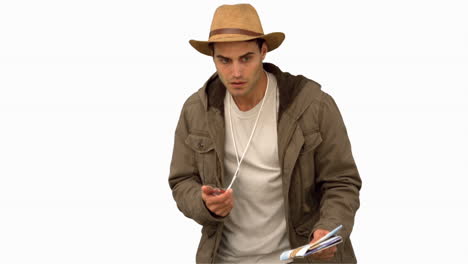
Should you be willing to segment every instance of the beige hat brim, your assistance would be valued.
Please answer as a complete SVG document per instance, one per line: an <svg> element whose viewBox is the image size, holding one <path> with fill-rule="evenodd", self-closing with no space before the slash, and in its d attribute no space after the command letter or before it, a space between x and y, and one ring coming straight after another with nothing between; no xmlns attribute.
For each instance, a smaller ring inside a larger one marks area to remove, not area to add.
<svg viewBox="0 0 468 264"><path fill-rule="evenodd" d="M246 41L255 39L260 38L264 39L268 47L268 51L271 51L277 48L281 45L285 38L285 34L281 32L274 32L268 34L257 36L250 36L235 34L224 34L222 38L223 39L207 41L190 40L189 42L191 46L201 53L208 56L212 56L212 52L209 46L210 43L223 42L229 42Z"/></svg>

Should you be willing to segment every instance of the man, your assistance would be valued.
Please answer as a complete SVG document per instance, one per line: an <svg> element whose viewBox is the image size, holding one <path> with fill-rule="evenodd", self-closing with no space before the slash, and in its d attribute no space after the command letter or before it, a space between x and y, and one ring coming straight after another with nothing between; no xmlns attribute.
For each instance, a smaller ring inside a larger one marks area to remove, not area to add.
<svg viewBox="0 0 468 264"><path fill-rule="evenodd" d="M266 54L280 46L285 37L283 33L264 34L257 12L250 4L222 5L215 12L208 41L190 41L191 45L198 51L213 58L216 71L199 91L192 95L184 104L176 130L169 180L177 206L185 215L202 225L202 235L196 257L197 263L280 263L279 257L282 251L314 242L339 225L343 225L340 235L344 238L344 242L296 262L313 262L352 263L356 262L349 236L352 230L355 214L359 206L359 193L361 182L352 154L345 126L338 109L332 97L322 91L319 84L302 76L294 76L284 72L272 64L263 63Z"/></svg>

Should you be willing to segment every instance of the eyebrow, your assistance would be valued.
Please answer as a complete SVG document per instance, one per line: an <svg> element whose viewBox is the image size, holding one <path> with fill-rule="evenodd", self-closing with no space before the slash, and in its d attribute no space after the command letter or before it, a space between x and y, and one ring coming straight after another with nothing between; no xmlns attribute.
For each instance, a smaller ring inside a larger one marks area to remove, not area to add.
<svg viewBox="0 0 468 264"><path fill-rule="evenodd" d="M246 57L253 54L255 53L253 52L248 52L245 54L238 57L241 58ZM221 58L223 59L230 60L232 59L221 55L216 55L217 58Z"/></svg>

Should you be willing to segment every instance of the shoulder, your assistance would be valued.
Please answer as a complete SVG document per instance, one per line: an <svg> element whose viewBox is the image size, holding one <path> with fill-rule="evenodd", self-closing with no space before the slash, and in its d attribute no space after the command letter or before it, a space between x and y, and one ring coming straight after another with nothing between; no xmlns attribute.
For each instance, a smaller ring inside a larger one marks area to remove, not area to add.
<svg viewBox="0 0 468 264"><path fill-rule="evenodd" d="M199 93L199 91L195 91L197 92L192 93L185 101L183 105L183 109L189 108L193 107L198 104L201 104L201 99L198 93Z"/></svg>
<svg viewBox="0 0 468 264"><path fill-rule="evenodd" d="M334 105L335 101L331 95L323 90L321 85L315 81L299 75L296 77L301 77L305 80L298 94L298 100L304 99L302 101L305 105L310 106L314 105L321 108L328 105Z"/></svg>
<svg viewBox="0 0 468 264"><path fill-rule="evenodd" d="M203 92L202 87L199 90L195 92L186 99L182 107L179 119L178 126L180 129L179 133L183 132L183 134L187 135L195 131L205 131L207 126L206 121L206 115L207 113L201 97Z"/></svg>
<svg viewBox="0 0 468 264"><path fill-rule="evenodd" d="M204 109L200 93L203 88L200 88L199 90L193 93L187 98L183 104L182 108L182 112L184 115L188 114L197 115L201 115L204 111Z"/></svg>
<svg viewBox="0 0 468 264"><path fill-rule="evenodd" d="M309 103L319 103L325 93L322 89L321 85L317 82L313 80L303 77L305 79L304 84L300 92L300 95L309 97L310 98Z"/></svg>
<svg viewBox="0 0 468 264"><path fill-rule="evenodd" d="M307 79L299 93L297 98L303 106L304 111L302 113L299 119L301 126L304 130L311 131L318 131L321 123L322 123L324 118L330 118L329 112L338 112L338 108L332 96L328 93L322 90L321 85L313 80Z"/></svg>
<svg viewBox="0 0 468 264"><path fill-rule="evenodd" d="M301 83L295 87L294 86L296 95L295 94L293 102L295 105L299 105L302 110L299 112L307 113L311 111L318 111L322 102L328 94L322 90L322 86L317 82L301 75L294 76L295 80L296 78L296 83Z"/></svg>

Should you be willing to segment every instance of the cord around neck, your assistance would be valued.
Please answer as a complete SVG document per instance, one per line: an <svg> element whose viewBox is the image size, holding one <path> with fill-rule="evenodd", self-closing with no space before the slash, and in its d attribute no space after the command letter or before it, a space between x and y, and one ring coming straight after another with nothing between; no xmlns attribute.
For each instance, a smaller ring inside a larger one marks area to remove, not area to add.
<svg viewBox="0 0 468 264"><path fill-rule="evenodd" d="M239 156L232 123L231 106L231 100L233 101L232 95L229 95L228 104L228 108L229 120L230 124L231 136L233 143L235 151L237 161L238 165L232 179L230 184L229 185L226 189L227 190L231 188L233 184L237 177L240 167L249 147L258 124L259 118L262 112L265 101L268 94L269 84L269 78L267 73L265 72L267 79L267 84L265 92L263 96L260 108L258 112L257 117L255 122L250 136L241 158L239 160Z"/></svg>

